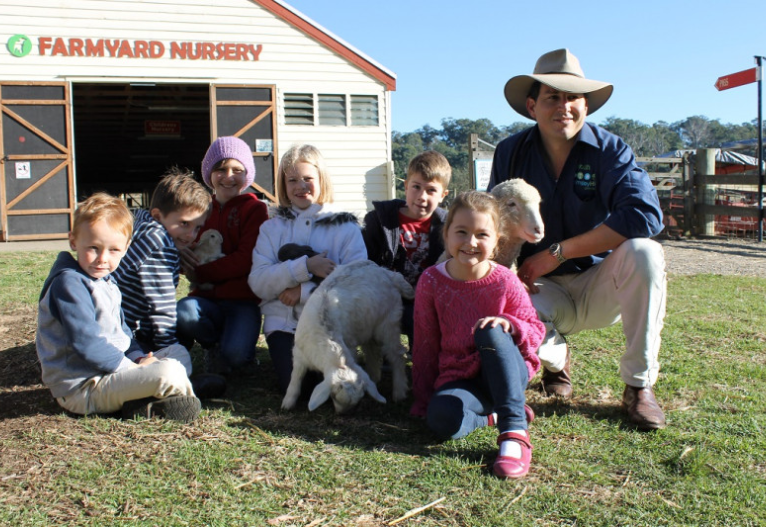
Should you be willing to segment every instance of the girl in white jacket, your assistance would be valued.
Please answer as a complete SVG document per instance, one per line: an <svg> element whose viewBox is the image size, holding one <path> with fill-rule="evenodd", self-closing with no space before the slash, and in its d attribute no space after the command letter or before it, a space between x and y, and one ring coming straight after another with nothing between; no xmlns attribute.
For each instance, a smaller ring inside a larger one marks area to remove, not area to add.
<svg viewBox="0 0 766 527"><path fill-rule="evenodd" d="M280 391L284 393L288 387L292 369L292 351L298 315L309 295L317 285L311 278L315 276L323 278L329 275L337 265L368 259L358 220L352 213L333 211L330 205L333 200L332 187L321 152L311 145L293 146L283 157L279 166L276 187L279 206L273 217L262 224L253 255L253 265L248 280L251 289L262 301L260 305L269 352L277 374ZM294 260L279 261L278 250L287 243L307 245L319 254L311 257L303 256Z"/></svg>

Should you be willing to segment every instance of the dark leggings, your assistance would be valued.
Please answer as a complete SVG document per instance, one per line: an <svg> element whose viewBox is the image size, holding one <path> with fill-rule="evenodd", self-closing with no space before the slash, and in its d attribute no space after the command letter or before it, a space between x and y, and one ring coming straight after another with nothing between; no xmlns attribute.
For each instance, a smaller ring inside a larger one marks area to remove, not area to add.
<svg viewBox="0 0 766 527"><path fill-rule="evenodd" d="M502 326L492 328L486 327L475 332L474 340L481 359L481 374L475 378L455 381L446 383L438 388L429 403L426 417L429 428L442 440L462 438L476 429L487 425L487 415L495 411L498 416L497 427L500 432L528 429L524 408L526 387L529 375L528 370L519 350L510 334L503 332Z"/></svg>
<svg viewBox="0 0 766 527"><path fill-rule="evenodd" d="M286 393L291 377L293 365L293 348L295 337L293 333L278 331L274 331L267 336L266 339L272 363L276 373L279 392L283 395ZM311 390L322 380L322 374L314 371L309 371L304 378L302 385L301 396L306 397L310 394Z"/></svg>

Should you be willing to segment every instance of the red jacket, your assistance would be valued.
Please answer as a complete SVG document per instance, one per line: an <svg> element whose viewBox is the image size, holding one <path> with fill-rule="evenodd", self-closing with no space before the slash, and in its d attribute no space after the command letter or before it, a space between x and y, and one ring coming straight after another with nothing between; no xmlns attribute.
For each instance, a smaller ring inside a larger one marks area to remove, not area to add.
<svg viewBox="0 0 766 527"><path fill-rule="evenodd" d="M213 299L249 299L260 302L248 285L247 279L252 267L252 253L259 234L261 224L268 219L268 210L266 205L253 194L245 193L233 198L223 206L213 199L212 210L200 233L210 229L217 229L223 236L222 251L226 256L215 261L196 267L197 283L210 283L214 286L212 290L196 288L190 295Z"/></svg>

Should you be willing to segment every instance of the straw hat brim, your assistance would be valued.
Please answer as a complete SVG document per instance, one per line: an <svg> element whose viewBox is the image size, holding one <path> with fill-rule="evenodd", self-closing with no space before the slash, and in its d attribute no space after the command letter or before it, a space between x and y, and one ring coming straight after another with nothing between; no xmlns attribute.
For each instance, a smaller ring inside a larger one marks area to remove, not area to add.
<svg viewBox="0 0 766 527"><path fill-rule="evenodd" d="M516 112L529 119L533 119L529 114L526 107L526 101L529 90L534 82L538 81L556 90L563 92L588 94L588 115L593 114L606 103L613 93L613 85L605 82L587 79L569 74L534 74L532 75L521 75L513 77L506 83L504 91L507 101Z"/></svg>

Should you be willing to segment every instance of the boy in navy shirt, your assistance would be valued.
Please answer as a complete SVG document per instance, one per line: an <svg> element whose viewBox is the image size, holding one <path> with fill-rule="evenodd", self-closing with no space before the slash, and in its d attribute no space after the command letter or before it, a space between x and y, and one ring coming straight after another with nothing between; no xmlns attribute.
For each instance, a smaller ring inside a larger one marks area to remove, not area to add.
<svg viewBox="0 0 766 527"><path fill-rule="evenodd" d="M133 216L121 200L103 193L93 195L78 206L69 238L71 250L76 251L76 259L68 252L60 253L45 283L40 297L36 343L37 352L42 368L43 381L61 406L73 413L84 415L122 411L125 417L159 416L184 422L195 420L200 410L200 402L195 396L182 361L187 352L180 344L160 350L157 355L143 352L128 330L121 307L121 294L111 275L120 262L130 243L133 225Z"/></svg>

